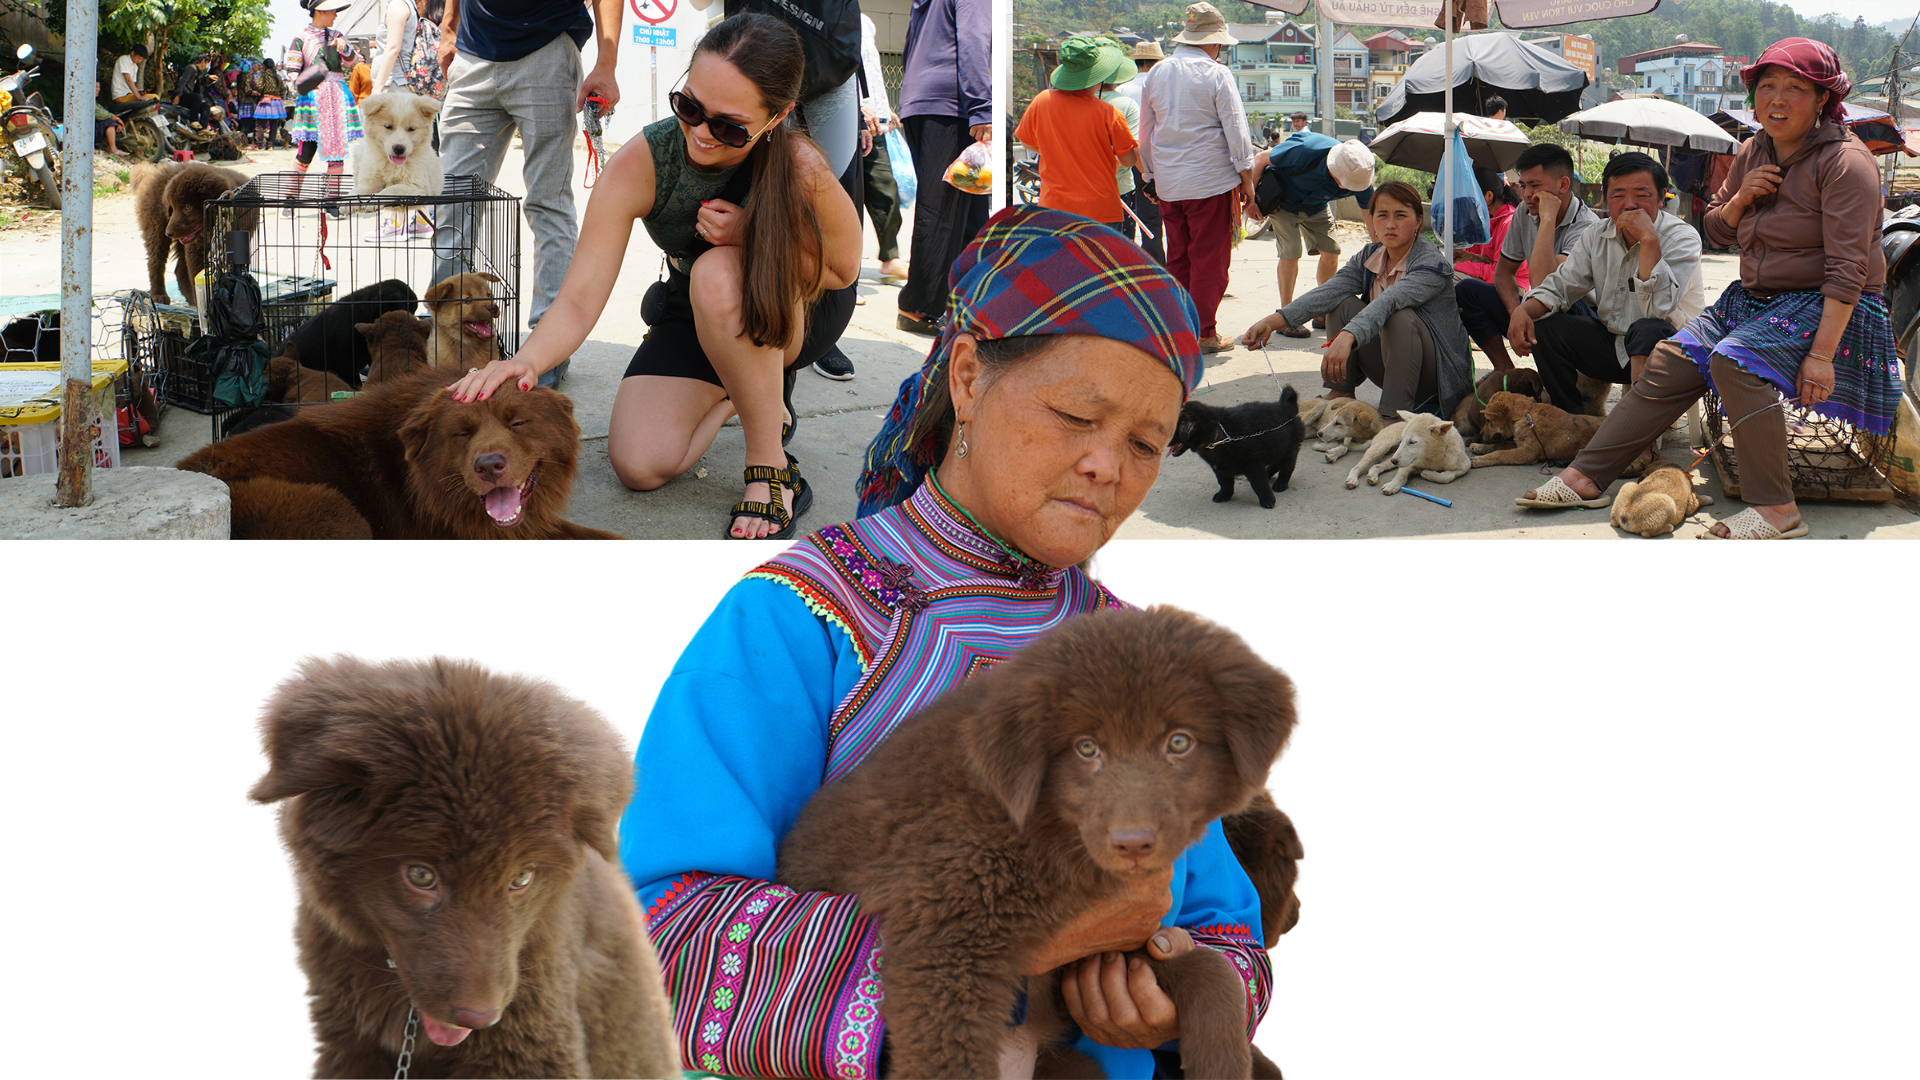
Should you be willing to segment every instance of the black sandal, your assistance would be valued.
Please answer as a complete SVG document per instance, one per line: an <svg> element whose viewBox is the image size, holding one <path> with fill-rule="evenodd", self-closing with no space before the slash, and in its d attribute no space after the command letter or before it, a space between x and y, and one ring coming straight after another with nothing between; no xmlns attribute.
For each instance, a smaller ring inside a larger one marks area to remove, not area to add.
<svg viewBox="0 0 1920 1080"><path fill-rule="evenodd" d="M798 415L792 404L792 394L795 384L798 367L789 367L784 370L783 402L787 418L783 420L781 441L783 446L789 444L797 426Z"/></svg>
<svg viewBox="0 0 1920 1080"><path fill-rule="evenodd" d="M784 469L761 465L747 466L744 471L744 483L767 482L770 487L769 502L743 500L733 505L723 535L724 539L746 539L732 535L733 521L740 517L756 517L782 526L778 532L759 539L790 540L795 535L798 519L810 509L813 499L808 482L800 475L797 459L787 454L788 467ZM782 492L783 487L792 487L794 509L789 514Z"/></svg>

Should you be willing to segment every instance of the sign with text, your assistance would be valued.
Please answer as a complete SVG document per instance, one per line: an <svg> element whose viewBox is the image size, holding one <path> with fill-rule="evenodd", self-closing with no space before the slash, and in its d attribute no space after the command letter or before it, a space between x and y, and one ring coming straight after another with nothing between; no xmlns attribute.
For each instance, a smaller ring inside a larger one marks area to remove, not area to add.
<svg viewBox="0 0 1920 1080"><path fill-rule="evenodd" d="M634 25L632 29L632 40L634 44L661 47L674 47L677 43L677 29L668 27Z"/></svg>
<svg viewBox="0 0 1920 1080"><path fill-rule="evenodd" d="M636 17L645 23L655 25L666 22L674 13L677 8L678 0L629 0L631 9Z"/></svg>
<svg viewBox="0 0 1920 1080"><path fill-rule="evenodd" d="M1586 21L1646 14L1654 10L1659 0L1498 0L1497 5L1501 21L1508 29L1530 29Z"/></svg>
<svg viewBox="0 0 1920 1080"><path fill-rule="evenodd" d="M1441 8L1440 0L1320 0L1320 11L1331 23L1348 26L1387 26L1436 28Z"/></svg>
<svg viewBox="0 0 1920 1080"><path fill-rule="evenodd" d="M1587 38L1575 35L1562 35L1562 57L1573 65L1579 68L1592 80L1597 80L1596 49L1595 42Z"/></svg>

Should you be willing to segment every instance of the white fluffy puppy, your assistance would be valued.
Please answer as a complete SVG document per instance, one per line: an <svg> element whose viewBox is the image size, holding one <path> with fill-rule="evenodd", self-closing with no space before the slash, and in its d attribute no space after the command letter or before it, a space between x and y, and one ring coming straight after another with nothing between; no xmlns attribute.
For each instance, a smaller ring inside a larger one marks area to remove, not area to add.
<svg viewBox="0 0 1920 1080"><path fill-rule="evenodd" d="M396 91L372 95L359 102L365 137L352 143L353 195L381 194L439 196L444 188L444 171L438 154L431 149L432 123L442 103L431 97ZM402 233L408 228L404 208L396 208L400 223L387 223L386 230Z"/></svg>

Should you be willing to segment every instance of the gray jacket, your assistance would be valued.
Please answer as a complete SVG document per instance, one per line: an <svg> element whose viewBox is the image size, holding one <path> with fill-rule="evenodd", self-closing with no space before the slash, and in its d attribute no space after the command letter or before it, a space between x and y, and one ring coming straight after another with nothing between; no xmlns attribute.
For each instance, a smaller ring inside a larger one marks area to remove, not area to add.
<svg viewBox="0 0 1920 1080"><path fill-rule="evenodd" d="M1432 411L1441 418L1450 418L1459 401L1472 390L1472 364L1467 334L1461 322L1453 288L1453 267L1444 259L1437 245L1417 239L1409 252L1406 274L1354 317L1345 327L1361 346L1372 340L1392 314L1411 307L1426 327L1434 343L1438 366L1436 377L1439 399ZM1371 289L1374 276L1363 264L1380 245L1368 243L1325 283L1299 297L1280 312L1291 326L1301 326L1333 309L1349 297L1365 298Z"/></svg>

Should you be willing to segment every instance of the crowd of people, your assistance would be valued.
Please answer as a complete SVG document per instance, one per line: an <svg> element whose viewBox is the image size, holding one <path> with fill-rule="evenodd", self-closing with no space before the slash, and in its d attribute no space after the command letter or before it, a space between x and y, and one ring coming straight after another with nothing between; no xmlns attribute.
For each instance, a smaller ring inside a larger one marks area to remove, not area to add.
<svg viewBox="0 0 1920 1080"><path fill-rule="evenodd" d="M1217 9L1192 4L1171 55L1146 75L1112 38L1074 38L1063 43L1051 87L1034 98L1018 137L1039 154L1040 204L1107 222L1128 235L1140 223L1122 183L1137 162L1140 195L1165 221L1165 263L1196 303L1203 353L1233 348L1214 325L1239 211L1274 230L1281 307L1239 335L1246 346L1327 331L1321 371L1327 398L1351 397L1363 380L1381 388L1381 410L1451 414L1475 382L1469 341L1502 373L1530 356L1554 404L1572 413L1595 410L1594 387L1621 383L1625 395L1572 467L1517 501L1528 507L1605 506L1608 483L1655 460L1667 424L1711 387L1725 404L1753 507L1713 526L1712 537L1770 538L1805 534L1788 477L1783 399L1879 433L1889 429L1897 396L1897 365L1883 296L1885 265L1879 246L1880 188L1871 154L1838 120L1850 85L1830 47L1805 39L1783 39L1743 71L1762 130L1742 147L1703 221L1706 243L1740 250L1741 279L1710 306L1701 272L1702 235L1667 208L1673 185L1662 163L1642 152L1615 152L1600 177L1602 216L1575 193L1575 162L1562 146L1534 144L1516 162L1517 183L1484 167L1474 172L1492 229L1489 241L1446 252L1422 237L1426 194L1402 182L1372 188L1374 156L1361 144L1310 131L1304 112L1291 117L1291 132L1262 129L1272 146L1256 153L1239 98L1217 51L1232 42ZM1330 204L1351 194L1363 209L1369 240L1342 265ZM1300 259L1317 255L1316 287L1295 298ZM1122 88L1139 104L1137 124L1126 105L1100 106Z"/></svg>

